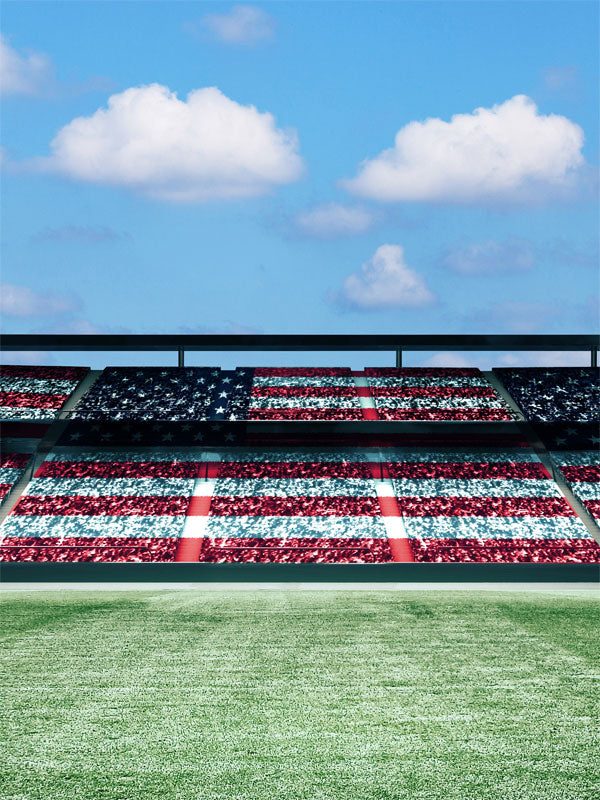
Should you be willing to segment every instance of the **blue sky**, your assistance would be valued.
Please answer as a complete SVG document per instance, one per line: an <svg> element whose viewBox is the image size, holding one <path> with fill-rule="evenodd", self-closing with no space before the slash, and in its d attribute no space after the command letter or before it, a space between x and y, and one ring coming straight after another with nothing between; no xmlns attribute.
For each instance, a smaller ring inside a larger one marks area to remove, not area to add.
<svg viewBox="0 0 600 800"><path fill-rule="evenodd" d="M592 2L285 2L248 5L176 2L8 2L3 7L3 90L2 267L4 332L91 332L438 333L578 333L598 330L598 5ZM378 363L381 358L311 357L311 362ZM113 364L132 359L113 355Z"/></svg>

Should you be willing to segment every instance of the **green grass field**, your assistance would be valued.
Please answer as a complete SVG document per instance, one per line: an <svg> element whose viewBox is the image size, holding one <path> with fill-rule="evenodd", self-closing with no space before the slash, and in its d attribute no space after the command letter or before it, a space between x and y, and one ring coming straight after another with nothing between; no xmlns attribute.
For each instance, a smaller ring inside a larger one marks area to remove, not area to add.
<svg viewBox="0 0 600 800"><path fill-rule="evenodd" d="M4 593L2 604L2 796L6 800L230 800L426 800L597 800L600 795L599 726L599 601L588 593L378 592L126 592Z"/></svg>

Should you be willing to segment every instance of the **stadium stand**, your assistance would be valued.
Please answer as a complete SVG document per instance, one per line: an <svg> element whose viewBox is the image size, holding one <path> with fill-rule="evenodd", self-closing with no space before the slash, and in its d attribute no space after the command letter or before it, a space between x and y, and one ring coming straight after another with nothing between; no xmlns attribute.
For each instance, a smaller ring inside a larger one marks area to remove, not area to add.
<svg viewBox="0 0 600 800"><path fill-rule="evenodd" d="M3 525L0 552L4 560L38 560L272 562L374 563L396 561L594 562L600 560L600 549L534 454L525 447L517 451L466 451L381 448L327 449L285 447L278 449L227 448L201 452L195 448L166 452L162 447L126 452L57 448L40 467L26 492Z"/></svg>
<svg viewBox="0 0 600 800"><path fill-rule="evenodd" d="M509 421L514 418L514 414L478 369L448 368L407 368L403 369L381 368L366 368L365 373L380 418L387 420L487 420Z"/></svg>
<svg viewBox="0 0 600 800"><path fill-rule="evenodd" d="M596 519L600 519L600 457L598 451L588 451L554 452L552 456L557 464L576 497L581 501L589 513Z"/></svg>
<svg viewBox="0 0 600 800"><path fill-rule="evenodd" d="M566 422L600 422L600 369L592 367L563 367L541 368L496 368L492 371L499 378L529 421L545 423Z"/></svg>
<svg viewBox="0 0 600 800"><path fill-rule="evenodd" d="M31 456L29 453L15 452L9 452L2 447L2 442L0 442L0 503L1 503L24 473Z"/></svg>
<svg viewBox="0 0 600 800"><path fill-rule="evenodd" d="M597 368L497 369L491 374L468 368L433 368L261 367L184 367L181 352L178 367L108 367L98 376L84 367L2 367L0 494L6 497L35 452L37 472L21 481L0 515L0 560L31 562L148 562L389 564L393 562L600 564L600 532L591 518L600 519L599 376Z"/></svg>
<svg viewBox="0 0 600 800"><path fill-rule="evenodd" d="M0 370L0 420L38 420L55 418L74 390L89 371L88 367L54 367L1 365Z"/></svg>

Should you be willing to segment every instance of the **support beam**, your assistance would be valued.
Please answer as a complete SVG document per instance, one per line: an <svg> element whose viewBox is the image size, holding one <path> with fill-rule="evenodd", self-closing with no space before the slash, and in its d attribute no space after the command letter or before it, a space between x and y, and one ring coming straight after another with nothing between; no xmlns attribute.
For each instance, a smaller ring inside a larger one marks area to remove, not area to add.
<svg viewBox="0 0 600 800"><path fill-rule="evenodd" d="M591 366L595 368L597 368L598 364L598 348L596 347L592 347L591 350Z"/></svg>
<svg viewBox="0 0 600 800"><path fill-rule="evenodd" d="M181 348L178 348L178 367L184 367L184 352L185 352L183 347L179 347Z"/></svg>
<svg viewBox="0 0 600 800"><path fill-rule="evenodd" d="M396 352L396 368L400 369L401 367L402 369L402 361L403 353L402 349L397 349Z"/></svg>

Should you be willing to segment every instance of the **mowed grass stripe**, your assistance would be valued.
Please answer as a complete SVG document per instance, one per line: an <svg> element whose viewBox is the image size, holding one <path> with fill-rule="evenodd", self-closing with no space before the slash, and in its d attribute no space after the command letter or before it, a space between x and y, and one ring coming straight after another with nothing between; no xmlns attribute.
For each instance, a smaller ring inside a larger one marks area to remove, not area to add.
<svg viewBox="0 0 600 800"><path fill-rule="evenodd" d="M585 594L532 593L306 592L147 592L6 593L2 600L2 657L4 696L0 709L3 738L3 796L8 799L193 800L287 798L295 800L400 800L404 798L466 800L585 800L597 797L600 772L595 755L598 745L598 599Z"/></svg>

